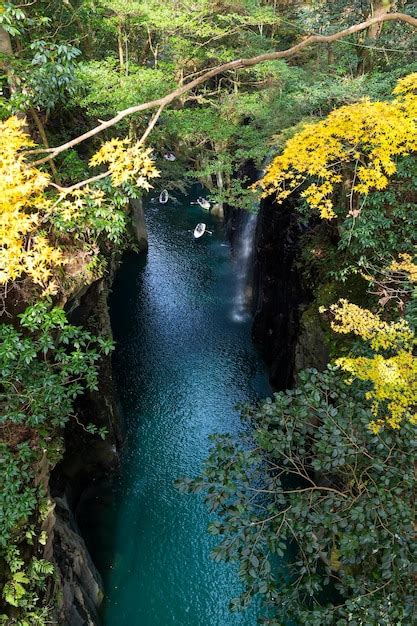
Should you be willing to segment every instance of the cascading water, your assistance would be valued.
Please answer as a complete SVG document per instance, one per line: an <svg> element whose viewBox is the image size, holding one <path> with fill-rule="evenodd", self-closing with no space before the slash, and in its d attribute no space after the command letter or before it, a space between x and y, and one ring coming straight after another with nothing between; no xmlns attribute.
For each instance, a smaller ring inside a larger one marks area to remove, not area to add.
<svg viewBox="0 0 417 626"><path fill-rule="evenodd" d="M252 290L252 265L254 250L254 246L257 217L257 213L247 213L245 216L245 221L238 236L238 240L234 252L234 262L236 270L236 289L232 309L232 319L237 322L242 322L248 319L250 315L250 309Z"/></svg>
<svg viewBox="0 0 417 626"><path fill-rule="evenodd" d="M255 204L252 208L252 212L243 212L244 218L244 223L239 232L237 238L237 243L234 247L235 280L236 284L236 289L233 302L231 316L233 321L238 322L243 322L248 320L251 315L251 309L253 289L252 290L254 251L256 226L259 206ZM263 177L276 152L272 147L264 158L260 169L257 173L259 179Z"/></svg>

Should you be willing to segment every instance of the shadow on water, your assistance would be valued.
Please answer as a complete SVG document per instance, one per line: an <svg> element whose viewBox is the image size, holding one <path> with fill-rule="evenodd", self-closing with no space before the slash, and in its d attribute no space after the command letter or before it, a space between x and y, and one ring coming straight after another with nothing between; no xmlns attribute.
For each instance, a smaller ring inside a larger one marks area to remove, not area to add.
<svg viewBox="0 0 417 626"><path fill-rule="evenodd" d="M234 566L214 563L208 556L215 540L206 533L209 516L200 496L180 496L172 482L181 475L196 475L209 449L208 435L217 432L237 432L242 428L235 404L270 394L268 376L264 366L251 344L250 320L234 321L232 315L236 286L236 273L224 238L222 225L198 207L191 205L189 197L179 205L148 204L146 215L149 232L149 252L147 256L127 255L117 276L111 300L111 317L117 348L114 357L114 370L122 403L127 432L119 473L108 487L87 532L87 541L104 580L106 592L103 620L104 626L253 626L256 622L256 606L241 614L229 614L228 603L240 590ZM213 234L194 241L191 231L200 220L206 222Z"/></svg>

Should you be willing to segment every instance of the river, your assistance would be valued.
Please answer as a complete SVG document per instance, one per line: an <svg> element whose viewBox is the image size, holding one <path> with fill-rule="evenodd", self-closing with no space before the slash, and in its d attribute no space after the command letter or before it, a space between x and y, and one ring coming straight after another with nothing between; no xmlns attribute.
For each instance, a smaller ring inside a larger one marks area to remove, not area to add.
<svg viewBox="0 0 417 626"><path fill-rule="evenodd" d="M127 255L117 275L111 300L111 319L117 346L114 357L114 369L126 424L126 441L121 457L121 468L112 485L112 498L101 513L96 537L90 537L90 548L103 576L106 592L103 614L103 626L255 626L256 606L243 614L229 613L227 604L240 590L234 565L213 563L209 552L215 541L206 532L209 516L200 496L180 495L172 483L180 475L194 476L198 472L209 448L208 436L219 431L237 433L242 427L235 404L270 394L266 369L251 344L250 319L234 315L239 259L234 262L220 222L190 202L189 197L179 204L149 204L146 211L149 239L149 255ZM191 232L198 221L205 221L212 232L195 241Z"/></svg>

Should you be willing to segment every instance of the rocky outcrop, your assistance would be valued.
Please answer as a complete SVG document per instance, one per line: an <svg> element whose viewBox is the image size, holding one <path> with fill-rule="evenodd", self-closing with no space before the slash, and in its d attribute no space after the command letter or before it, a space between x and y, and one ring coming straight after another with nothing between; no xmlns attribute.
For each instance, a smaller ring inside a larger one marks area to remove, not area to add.
<svg viewBox="0 0 417 626"><path fill-rule="evenodd" d="M278 206L271 197L262 202L258 216L255 247L254 286L253 311L254 311L253 338L270 369L270 378L272 386L278 390L290 388L297 383L299 371L309 368L323 370L329 361L330 355L328 331L318 311L317 299L329 298L326 294L313 292L312 286L305 284L303 273L301 247L306 244L310 233L317 229L317 223L304 224L292 201Z"/></svg>
<svg viewBox="0 0 417 626"><path fill-rule="evenodd" d="M95 626L100 623L98 613L103 597L103 588L100 576L92 561L85 544L76 525L72 512L65 497L55 499L56 505L56 519L54 529L54 557L59 569L61 581L61 594L62 602L58 622L64 626Z"/></svg>
<svg viewBox="0 0 417 626"><path fill-rule="evenodd" d="M141 197L136 199L130 199L129 201L132 219L132 227L136 242L136 245L139 252L145 252L148 248L148 234L144 214L143 203Z"/></svg>
<svg viewBox="0 0 417 626"><path fill-rule="evenodd" d="M295 374L296 380L298 372L307 368L314 368L320 371L324 370L329 360L329 348L326 335L321 323L317 309L317 305L314 303L305 309L301 316L299 327L299 334L295 349Z"/></svg>
<svg viewBox="0 0 417 626"><path fill-rule="evenodd" d="M96 626L100 623L98 613L103 597L102 582L79 530L77 519L86 492L98 481L110 476L118 465L117 451L122 439L122 428L116 392L112 376L111 356L102 358L100 365L98 390L86 393L76 404L77 421L82 424L92 423L99 428L105 427L108 433L106 440L89 434L77 423L71 422L67 425L65 436L65 454L52 473L49 482L50 492L56 508L50 513L52 545L52 557L56 565L59 576L59 624L66 626ZM87 288L83 288L66 305L68 316L72 323L82 326L97 335L112 336L107 302L108 286L111 281L114 266L107 279L99 279Z"/></svg>
<svg viewBox="0 0 417 626"><path fill-rule="evenodd" d="M253 332L253 339L270 369L270 380L273 387L278 390L291 387L294 379L295 351L299 335L300 305L309 300L309 294L303 287L296 263L300 236L304 229L300 224L293 205L288 202L278 207L270 197L261 203L257 224L255 247L254 286L253 309L254 313Z"/></svg>
<svg viewBox="0 0 417 626"><path fill-rule="evenodd" d="M115 386L113 382L111 356L102 356L99 369L98 386L98 391L86 393L77 404L77 412L82 422L95 424L97 426L106 428L109 434L106 440L110 446L118 446L121 442L122 437L119 405ZM115 266L110 268L110 272L106 279L102 278L94 282L82 295L67 303L66 307L70 321L89 330L94 334L98 336L112 337L112 333L108 305L109 286L112 282ZM77 434L82 432L77 426L75 433L71 433L71 440L66 443L70 446L72 441L77 439ZM91 447L91 436L87 443Z"/></svg>

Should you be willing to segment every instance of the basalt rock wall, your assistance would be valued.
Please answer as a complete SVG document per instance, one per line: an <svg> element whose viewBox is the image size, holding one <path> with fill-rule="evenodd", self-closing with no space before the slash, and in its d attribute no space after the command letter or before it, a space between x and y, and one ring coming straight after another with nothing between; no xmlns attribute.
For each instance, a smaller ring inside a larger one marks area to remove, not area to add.
<svg viewBox="0 0 417 626"><path fill-rule="evenodd" d="M274 389L279 390L291 387L294 381L295 357L299 336L301 311L311 297L307 288L303 286L297 263L301 235L305 230L291 201L279 206L269 197L261 202L258 218L255 238L253 302L253 341L261 353L270 370L270 381Z"/></svg>
<svg viewBox="0 0 417 626"><path fill-rule="evenodd" d="M102 357L99 367L98 389L84 394L76 403L76 419L69 422L65 431L65 452L63 458L50 474L48 486L54 506L50 518L52 545L52 557L56 564L59 577L57 620L61 626L100 626L99 609L104 595L101 577L90 556L80 528L88 515L89 507L95 505L96 485L108 480L118 467L118 450L123 440L123 426L117 390L113 381L111 355ZM64 304L70 323L84 327L95 335L112 337L108 303L108 298L115 272L120 260L120 255L115 253L108 262L108 272L105 277L82 287ZM147 233L141 200L131 202L131 238L139 252L145 252L147 248ZM89 434L81 425L92 424L107 431L105 441L96 435Z"/></svg>
<svg viewBox="0 0 417 626"><path fill-rule="evenodd" d="M76 404L76 420L69 423L65 432L65 453L62 460L53 471L50 478L50 492L55 504L53 531L53 556L60 577L60 604L58 617L59 623L65 626L99 626L99 608L103 598L103 588L100 575L92 561L78 525L78 515L86 494L96 482L105 479L117 468L118 462L117 450L122 440L122 426L116 391L112 376L111 357L107 356L100 360L98 390L86 393ZM111 332L107 301L110 276L107 280L101 279L88 286L66 304L68 316L72 323L82 326L97 335L111 337ZM87 433L80 424L91 424L101 428L105 428L108 434L105 440Z"/></svg>

